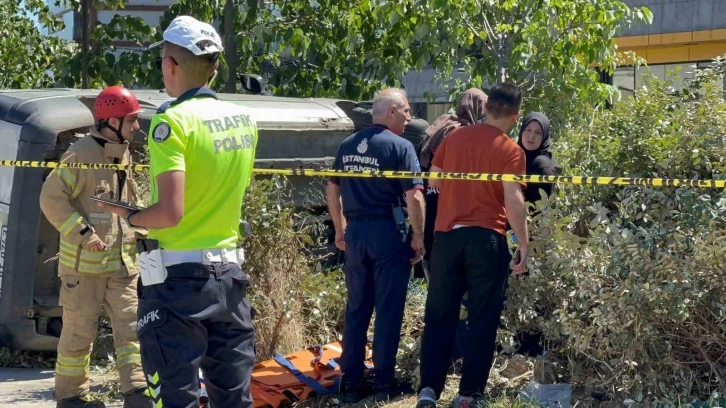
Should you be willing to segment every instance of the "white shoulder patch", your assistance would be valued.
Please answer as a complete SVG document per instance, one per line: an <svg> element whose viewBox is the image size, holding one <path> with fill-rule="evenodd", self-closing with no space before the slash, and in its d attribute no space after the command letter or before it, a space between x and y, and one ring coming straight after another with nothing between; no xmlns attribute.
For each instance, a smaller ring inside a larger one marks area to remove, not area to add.
<svg viewBox="0 0 726 408"><path fill-rule="evenodd" d="M164 141L168 139L171 133L171 130L169 124L165 122L160 122L155 126L153 133L153 138L155 142L159 143Z"/></svg>

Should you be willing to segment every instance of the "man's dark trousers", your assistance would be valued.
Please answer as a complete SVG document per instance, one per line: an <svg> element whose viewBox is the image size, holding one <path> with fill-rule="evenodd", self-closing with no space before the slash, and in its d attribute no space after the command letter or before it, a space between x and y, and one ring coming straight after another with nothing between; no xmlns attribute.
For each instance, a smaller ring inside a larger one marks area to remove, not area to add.
<svg viewBox="0 0 726 408"><path fill-rule="evenodd" d="M464 292L468 289L468 327L459 392L461 396L481 397L484 393L494 355L496 335L499 326L511 256L508 250L506 237L492 230L478 227L462 227L446 232L436 232L432 252L432 265L424 319L425 323L421 354L421 384L418 391L429 386L439 398L444 387L448 370L452 362L451 357L459 319L460 306Z"/></svg>
<svg viewBox="0 0 726 408"><path fill-rule="evenodd" d="M252 324L250 303L246 295L249 282L247 277L236 264L213 263L209 265L197 263L185 263L167 267L168 277L164 283L143 287L139 281L138 327L143 369L155 404L168 408L198 408L199 382L198 373L201 366L211 408L232 407L252 407L250 376L255 362L254 347L254 332Z"/></svg>
<svg viewBox="0 0 726 408"><path fill-rule="evenodd" d="M346 255L345 274L347 290L346 320L343 337L342 369L344 374L343 382L354 386L360 384L363 378L367 332L374 308L376 313L373 348L373 361L376 386L384 386L393 384L395 377L396 356L400 339L400 334L411 267L410 260L414 255L408 240L404 241L396 228L393 220L375 216L348 217L345 235Z"/></svg>

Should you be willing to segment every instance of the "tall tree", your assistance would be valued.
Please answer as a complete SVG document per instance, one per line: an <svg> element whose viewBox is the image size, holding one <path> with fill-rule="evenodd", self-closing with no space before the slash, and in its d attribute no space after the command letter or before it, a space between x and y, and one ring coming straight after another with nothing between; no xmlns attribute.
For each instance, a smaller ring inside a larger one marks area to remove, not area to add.
<svg viewBox="0 0 726 408"><path fill-rule="evenodd" d="M344 3L336 0L280 0L276 1L244 0L221 2L213 0L179 0L169 8L168 19L180 14L188 14L207 21L218 21L224 33L229 33L231 20L227 10L235 8L234 27L236 48L226 48L223 68L230 80L243 72L250 72L264 75L273 94L301 96L334 96L354 99L367 98L383 85L397 84L412 64L411 52L396 35L380 35L386 27L377 26L375 19L371 18L372 5L368 1L356 0Z"/></svg>
<svg viewBox="0 0 726 408"><path fill-rule="evenodd" d="M596 104L613 96L613 89L599 83L596 68L612 73L617 55L614 39L620 29L636 22L651 23L653 14L645 7L630 8L621 0L462 0L454 2L446 0L404 0L396 2L383 1L384 5L372 9L379 24L397 24L406 44L412 44L418 57L417 69L429 63L440 72L442 78L450 78L455 66L463 71L465 79L457 84L454 90L509 81L516 83L524 90L530 107L541 106L554 102L565 112L580 112L583 107Z"/></svg>
<svg viewBox="0 0 726 408"><path fill-rule="evenodd" d="M155 28L150 26L140 17L116 14L108 23L96 22L82 30L83 41L88 43L88 50L85 54L82 48L76 48L57 69L55 73L62 84L68 87L84 87L86 83L83 73L87 72L87 87L100 87L119 84L129 87L152 88L160 88L164 86L160 72L154 68L154 60L158 54L146 52L142 48L160 36ZM112 10L124 9L127 0L82 0L90 7ZM54 0L57 7L67 8L80 12L83 8L81 0ZM113 43L120 40L136 44L137 49L120 49ZM87 54L87 68L84 69L84 58Z"/></svg>
<svg viewBox="0 0 726 408"><path fill-rule="evenodd" d="M81 11L81 18L82 44L81 51L82 67L81 80L83 89L88 89L88 84L89 78L88 78L89 46L89 36L90 12L91 0L82 0L80 5Z"/></svg>
<svg viewBox="0 0 726 408"><path fill-rule="evenodd" d="M225 53L227 56L226 60L228 65L228 75L225 87L225 92L230 93L236 92L237 72L237 63L238 59L236 49L236 38L235 23L236 5L234 0L226 0L224 11L223 29Z"/></svg>
<svg viewBox="0 0 726 408"><path fill-rule="evenodd" d="M645 8L629 8L620 0L463 0L452 2L445 0L352 0L343 4L336 0L176 0L160 21L162 31L177 15L188 14L216 25L225 39L226 48L215 87L229 91L236 89L238 74L245 72L263 74L273 94L296 96L324 96L366 100L383 86L398 85L409 70L430 67L438 71L441 78L450 78L455 67L464 72L464 80L458 81L452 94L466 87L507 80L517 83L526 91L528 107L546 107L552 103L573 115L612 96L612 90L599 83L595 67L612 73L617 52L613 39L619 28L640 21L649 22L653 15ZM90 87L117 83L145 88L162 88L161 73L152 65L159 52L116 50L111 41L121 39L144 45L161 38L161 31L148 26L141 18L117 15L107 24L98 23L90 29L89 71ZM66 86L80 86L82 55L76 51L57 73ZM125 0L91 0L94 5L102 4L111 9L124 7ZM81 0L54 0L58 3L77 9Z"/></svg>
<svg viewBox="0 0 726 408"><path fill-rule="evenodd" d="M41 0L1 0L0 5L0 19L4 22L0 27L0 88L35 88L48 87L53 85L52 71L57 61L64 58L70 51L71 45L57 38L44 36L36 24L36 19L40 25L47 27L52 32L60 28L61 24L52 14L46 4Z"/></svg>

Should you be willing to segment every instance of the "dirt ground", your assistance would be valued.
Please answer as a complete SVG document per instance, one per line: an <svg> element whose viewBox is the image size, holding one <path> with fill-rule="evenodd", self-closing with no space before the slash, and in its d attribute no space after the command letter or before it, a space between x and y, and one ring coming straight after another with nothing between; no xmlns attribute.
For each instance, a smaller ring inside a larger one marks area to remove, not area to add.
<svg viewBox="0 0 726 408"><path fill-rule="evenodd" d="M53 398L54 378L53 369L28 369L0 368L0 406L4 407L9 406L15 408L54 408L56 404ZM107 408L121 408L124 404L121 402L106 403ZM100 384L100 380L96 378L92 377L91 381L92 391Z"/></svg>

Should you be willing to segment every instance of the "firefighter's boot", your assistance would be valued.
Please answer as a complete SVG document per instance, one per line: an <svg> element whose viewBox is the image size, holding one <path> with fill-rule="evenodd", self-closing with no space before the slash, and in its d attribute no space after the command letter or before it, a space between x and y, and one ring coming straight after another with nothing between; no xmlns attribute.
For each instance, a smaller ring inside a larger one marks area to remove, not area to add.
<svg viewBox="0 0 726 408"><path fill-rule="evenodd" d="M124 403L123 408L151 408L155 406L149 394L148 388L141 388L130 392L124 395Z"/></svg>
<svg viewBox="0 0 726 408"><path fill-rule="evenodd" d="M56 408L106 408L105 404L101 401L93 400L88 397L80 397L76 396L71 398L63 399L57 402Z"/></svg>

